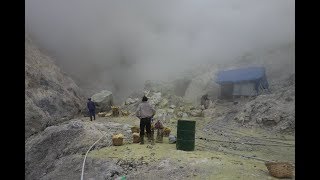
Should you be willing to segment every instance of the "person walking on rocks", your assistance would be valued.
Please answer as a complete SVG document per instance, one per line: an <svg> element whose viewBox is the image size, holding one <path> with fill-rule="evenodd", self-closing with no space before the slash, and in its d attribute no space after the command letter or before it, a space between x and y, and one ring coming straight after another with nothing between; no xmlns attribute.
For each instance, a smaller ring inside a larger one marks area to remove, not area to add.
<svg viewBox="0 0 320 180"><path fill-rule="evenodd" d="M87 103L87 107L89 111L90 121L92 121L92 117L93 117L95 121L95 105L93 101L91 101L91 98L89 98Z"/></svg>
<svg viewBox="0 0 320 180"><path fill-rule="evenodd" d="M154 108L147 102L148 100L149 99L145 96L143 96L142 101L143 102L139 104L136 112L136 116L140 119L140 144L144 144L144 138L145 128L146 128L148 140L151 140L153 145L153 139L151 139L151 120L153 116L154 116L156 112Z"/></svg>
<svg viewBox="0 0 320 180"><path fill-rule="evenodd" d="M208 98L208 94L206 94L202 96L201 99L201 105L204 106L205 109L209 109L208 108L210 104L210 99Z"/></svg>

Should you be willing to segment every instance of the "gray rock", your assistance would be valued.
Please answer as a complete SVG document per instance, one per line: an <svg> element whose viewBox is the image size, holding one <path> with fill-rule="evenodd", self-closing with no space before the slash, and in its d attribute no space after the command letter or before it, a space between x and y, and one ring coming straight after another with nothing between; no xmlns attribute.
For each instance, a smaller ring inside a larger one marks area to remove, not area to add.
<svg viewBox="0 0 320 180"><path fill-rule="evenodd" d="M93 102L95 103L96 107L96 112L106 112L111 110L111 106L113 105L113 99L112 92L111 92L107 90L102 90L102 91L96 94L95 94L91 97Z"/></svg>
<svg viewBox="0 0 320 180"><path fill-rule="evenodd" d="M275 90L272 93L260 95L253 99L251 99L243 106L241 106L240 111L235 115L234 119L240 123L245 123L250 121L250 125L258 124L262 127L270 127L277 131L290 131L294 132L295 120L295 107L294 84L286 85L286 80L283 82L279 82L280 85L274 85L270 88ZM290 98L290 101L287 99Z"/></svg>
<svg viewBox="0 0 320 180"><path fill-rule="evenodd" d="M153 94L150 98L149 103L150 101L150 104L155 106L159 104L161 101L161 92L156 92L158 93L153 93Z"/></svg>
<svg viewBox="0 0 320 180"><path fill-rule="evenodd" d="M215 116L213 115L217 112L216 111L215 109L206 109L202 111L203 116L206 117L210 117Z"/></svg>
<svg viewBox="0 0 320 180"><path fill-rule="evenodd" d="M108 122L104 123L98 122L85 122L75 119L57 126L50 126L43 131L27 139L25 145L25 173L26 179L77 179L70 177L77 176L78 177L80 173L83 156L91 145L103 135L101 134L106 134L106 137L101 139L94 147L93 149L99 149L107 146L111 144L111 137L114 132L121 133L130 138L122 128L124 125ZM85 177L98 177L93 173L102 173L103 167L111 168L108 163L104 164L104 161L100 161L88 158L86 162L86 166L89 170L85 172L90 173ZM72 156L71 160L76 162L70 162L69 156ZM121 172L115 167L114 167L117 172ZM45 173L47 174L43 177L41 176ZM70 173L70 171L75 172L79 173ZM104 170L108 171L111 169L106 169ZM61 178L64 176L69 178ZM76 158L80 156L80 159ZM68 168L67 165L71 165Z"/></svg>
<svg viewBox="0 0 320 180"><path fill-rule="evenodd" d="M125 101L125 105L128 105L136 103L136 102L140 100L137 98L135 99L129 98Z"/></svg>
<svg viewBox="0 0 320 180"><path fill-rule="evenodd" d="M188 116L188 114L187 113L183 113L182 118L187 118Z"/></svg>
<svg viewBox="0 0 320 180"><path fill-rule="evenodd" d="M25 43L25 138L44 130L46 127L67 121L82 112L86 105L86 99L80 89L71 78L67 75L56 65L54 60L40 51L30 38L26 34Z"/></svg>
<svg viewBox="0 0 320 180"><path fill-rule="evenodd" d="M37 177L31 178L27 177L26 179L42 179L46 180L55 179L64 179L66 180L79 179L81 174L81 170L83 159L83 157L75 155L71 155L58 159L54 164L54 169L53 169L40 178L35 178ZM89 157L87 157L84 174L84 179L105 180L105 179L109 180L113 180L117 176L123 173L123 169L119 166L115 164L112 160L108 159L100 159Z"/></svg>
<svg viewBox="0 0 320 180"><path fill-rule="evenodd" d="M168 100L164 98L165 99L162 99L161 103L158 105L161 107L166 107L169 101Z"/></svg>
<svg viewBox="0 0 320 180"><path fill-rule="evenodd" d="M172 144L176 142L176 137L173 135L169 135L168 140L169 138L169 143Z"/></svg>
<svg viewBox="0 0 320 180"><path fill-rule="evenodd" d="M174 109L168 109L167 112L168 114L172 115L174 113Z"/></svg>
<svg viewBox="0 0 320 180"><path fill-rule="evenodd" d="M192 110L190 111L190 115L194 117L201 117L202 115L202 110L200 109L195 109L197 110Z"/></svg>
<svg viewBox="0 0 320 180"><path fill-rule="evenodd" d="M177 113L177 117L182 117L184 113L182 111L178 111Z"/></svg>

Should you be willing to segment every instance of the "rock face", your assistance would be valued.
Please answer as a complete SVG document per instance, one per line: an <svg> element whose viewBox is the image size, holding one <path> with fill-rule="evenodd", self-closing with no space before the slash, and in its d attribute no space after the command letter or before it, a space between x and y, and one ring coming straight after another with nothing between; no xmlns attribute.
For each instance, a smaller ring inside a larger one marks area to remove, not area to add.
<svg viewBox="0 0 320 180"><path fill-rule="evenodd" d="M214 79L217 71L213 66L212 69L208 70L207 71L207 72L196 76L192 79L187 88L185 92L184 99L188 101L188 102L192 102L196 104L200 104L200 100L201 96L205 94L209 94L211 98L215 98L218 96L220 88L218 84L214 83L213 82Z"/></svg>
<svg viewBox="0 0 320 180"><path fill-rule="evenodd" d="M290 132L294 131L295 125L295 95L294 80L292 76L283 83L279 85L275 85L272 89L274 92L270 94L261 95L246 104L235 117L234 119L239 122L242 123L258 124L264 127L270 127L276 130L284 132Z"/></svg>
<svg viewBox="0 0 320 180"><path fill-rule="evenodd" d="M84 157L83 155L94 142L99 139L103 135L107 136L103 138L95 145L94 149L98 149L111 145L112 133L122 133L125 137L124 141L131 141L131 133L130 126L125 124L111 123L87 122L80 119L75 119L68 122L63 123L57 126L50 126L43 131L27 139L25 147L25 175L26 179L75 179L80 178L82 162ZM87 158L86 165L86 172L85 177L98 177L96 173L105 176L109 176L109 172L114 168L112 164L107 165L108 162L94 162ZM107 166L112 169L102 169ZM92 167L100 167L96 169ZM102 171L106 171L103 174ZM112 179L110 176L108 179Z"/></svg>
<svg viewBox="0 0 320 180"><path fill-rule="evenodd" d="M113 104L113 99L112 92L105 90L104 90L100 92L96 94L95 94L91 97L93 102L95 103L96 107L96 112L101 112L110 111Z"/></svg>
<svg viewBox="0 0 320 180"><path fill-rule="evenodd" d="M80 113L85 105L85 100L79 88L70 77L69 77L56 66L51 58L41 52L33 43L30 38L26 34L25 43L25 139L49 126L69 120L79 113Z"/></svg>

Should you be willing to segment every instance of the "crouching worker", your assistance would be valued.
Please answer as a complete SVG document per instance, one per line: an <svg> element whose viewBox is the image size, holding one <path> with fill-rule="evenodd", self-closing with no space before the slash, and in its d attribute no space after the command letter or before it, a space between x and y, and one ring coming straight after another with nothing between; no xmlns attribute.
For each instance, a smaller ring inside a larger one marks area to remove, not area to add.
<svg viewBox="0 0 320 180"><path fill-rule="evenodd" d="M155 114L155 110L147 101L148 99L145 95L142 99L142 103L139 104L136 112L136 116L140 119L140 144L144 144L144 138L145 128L146 128L148 140L153 142L151 143L154 144L154 139L152 139L151 132L151 120L152 118Z"/></svg>

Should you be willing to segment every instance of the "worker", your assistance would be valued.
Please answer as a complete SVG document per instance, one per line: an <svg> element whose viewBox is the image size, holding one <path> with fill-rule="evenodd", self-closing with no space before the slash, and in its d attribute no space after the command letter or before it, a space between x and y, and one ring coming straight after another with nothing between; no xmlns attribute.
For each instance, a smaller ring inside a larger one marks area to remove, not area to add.
<svg viewBox="0 0 320 180"><path fill-rule="evenodd" d="M90 121L92 121L92 117L93 117L95 121L95 108L96 110L94 102L90 100L92 99L90 98L88 98L87 107L89 111Z"/></svg>
<svg viewBox="0 0 320 180"><path fill-rule="evenodd" d="M202 96L201 99L201 105L203 105L206 110L209 106L210 104L210 101L208 97L208 94L206 94Z"/></svg>
<svg viewBox="0 0 320 180"><path fill-rule="evenodd" d="M148 140L153 142L151 143L154 144L154 139L150 139L152 138L151 133L151 121L156 112L154 108L147 102L148 100L149 99L145 96L143 96L142 101L143 102L139 104L136 112L136 116L140 119L140 144L144 144L144 136L145 128L146 128Z"/></svg>

